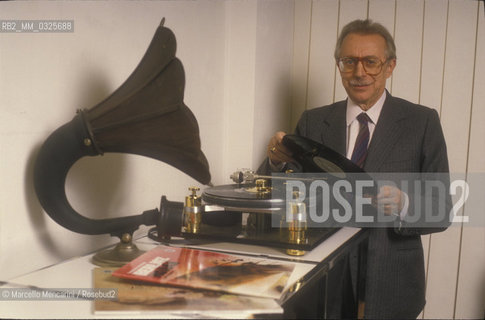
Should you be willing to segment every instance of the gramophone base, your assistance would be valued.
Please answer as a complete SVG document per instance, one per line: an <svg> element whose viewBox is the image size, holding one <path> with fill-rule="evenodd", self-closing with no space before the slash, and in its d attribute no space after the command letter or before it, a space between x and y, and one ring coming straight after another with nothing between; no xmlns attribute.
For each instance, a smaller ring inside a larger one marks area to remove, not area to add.
<svg viewBox="0 0 485 320"><path fill-rule="evenodd" d="M99 252L93 256L92 261L95 264L102 267L120 267L131 261L139 256L145 252L139 249L136 245L132 243L132 238L130 234L124 234L121 239L120 243L119 243L113 248L104 250Z"/></svg>

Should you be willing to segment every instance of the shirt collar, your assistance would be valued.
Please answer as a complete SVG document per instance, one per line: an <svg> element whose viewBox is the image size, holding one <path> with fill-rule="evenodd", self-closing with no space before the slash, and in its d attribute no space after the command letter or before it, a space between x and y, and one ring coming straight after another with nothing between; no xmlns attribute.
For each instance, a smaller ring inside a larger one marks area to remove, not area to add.
<svg viewBox="0 0 485 320"><path fill-rule="evenodd" d="M365 111L375 125L377 122L386 98L386 93L385 89L383 93L375 104L366 111ZM347 100L346 123L348 127L356 118L360 113L364 112L362 109L349 98Z"/></svg>

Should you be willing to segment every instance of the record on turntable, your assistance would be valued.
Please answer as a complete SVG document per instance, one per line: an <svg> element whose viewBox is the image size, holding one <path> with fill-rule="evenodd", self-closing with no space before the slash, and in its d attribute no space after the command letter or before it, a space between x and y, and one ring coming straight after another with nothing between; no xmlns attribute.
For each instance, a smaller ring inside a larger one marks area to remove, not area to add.
<svg viewBox="0 0 485 320"><path fill-rule="evenodd" d="M280 209L285 207L285 200L281 197L275 199L273 189L271 185L271 181L267 179L257 179L254 183L236 184L217 186L205 189L202 195L202 199L206 202L228 208L236 208L240 210L246 208L252 210L263 209ZM282 194L280 191L278 194Z"/></svg>

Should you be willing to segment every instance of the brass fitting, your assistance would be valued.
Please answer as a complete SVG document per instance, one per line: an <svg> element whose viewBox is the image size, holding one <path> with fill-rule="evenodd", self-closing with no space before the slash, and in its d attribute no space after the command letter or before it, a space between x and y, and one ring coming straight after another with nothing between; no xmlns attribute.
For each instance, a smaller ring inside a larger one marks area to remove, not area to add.
<svg viewBox="0 0 485 320"><path fill-rule="evenodd" d="M255 182L256 194L257 192L258 197L264 198L264 197L268 196L271 192L271 187L269 184L267 179L256 179Z"/></svg>
<svg viewBox="0 0 485 320"><path fill-rule="evenodd" d="M288 236L287 241L291 244L305 244L308 242L307 233L306 204L303 202L298 201L298 194L296 191L293 195L294 200L289 203L289 209L287 214L285 226L288 230ZM305 254L305 250L291 249L286 250L287 255L300 256Z"/></svg>
<svg viewBox="0 0 485 320"><path fill-rule="evenodd" d="M189 187L189 191L191 191L191 194L185 197L184 213L183 214L184 218L183 231L187 233L191 233L195 234L199 232L200 228L202 213L202 205L201 198L196 194L200 189L197 187Z"/></svg>

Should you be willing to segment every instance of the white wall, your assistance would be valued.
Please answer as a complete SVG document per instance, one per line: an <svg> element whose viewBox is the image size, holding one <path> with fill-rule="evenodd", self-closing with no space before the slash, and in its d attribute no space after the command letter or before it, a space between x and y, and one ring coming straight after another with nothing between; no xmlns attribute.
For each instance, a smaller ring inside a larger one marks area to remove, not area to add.
<svg viewBox="0 0 485 320"><path fill-rule="evenodd" d="M228 183L230 173L239 168L254 168L262 160L267 138L258 139L263 124L270 123L272 128L288 126L289 118L280 117L275 121L271 110L281 108L290 110L284 82L289 80L291 60L293 4L290 0L278 2L202 0L198 1L113 1L0 2L0 20L19 19L59 19L74 20L74 32L64 34L0 33L0 235L0 269L4 280L71 257L95 250L117 240L106 235L87 236L74 233L54 223L42 210L32 187L32 169L39 147L51 132L72 118L77 108L90 108L113 92L132 72L142 57L162 17L166 18L165 25L174 31L177 39L177 55L183 62L186 74L185 102L197 117L201 133L202 148L209 161L214 184ZM189 186L198 184L194 179L161 162L134 155L107 154L103 157L83 158L69 172L66 187L68 198L76 210L87 217L101 218L136 214L159 206L161 194L174 201L183 201ZM147 234L144 227L134 235L139 236Z"/></svg>
<svg viewBox="0 0 485 320"><path fill-rule="evenodd" d="M32 168L38 149L49 133L71 119L78 108L89 108L111 93L127 78L140 60L161 18L166 17L165 25L174 31L178 42L177 56L182 60L186 73L185 101L199 120L203 150L209 161L214 184L229 183L228 174L239 168L256 168L263 156L268 138L276 130L292 131L302 110L330 103L346 97L332 58L337 33L351 19L370 17L383 23L395 35L398 48L398 65L388 87L392 94L436 108L440 113L447 141L452 171L462 173L485 172L485 126L484 65L484 8L478 1L460 0L300 0L250 1L199 0L195 1L113 1L0 2L0 19L74 19L75 32L66 34L0 34L0 269L5 279L105 246L113 240L108 236L86 236L73 233L57 225L44 213L37 200L32 185ZM78 211L89 217L103 217L135 214L158 206L162 193L172 200L182 201L188 186L197 184L193 179L161 162L137 156L112 154L78 161L69 174L66 188L70 200ZM462 227L426 237L424 242L427 258L427 304L423 318L482 318L485 310L485 231L481 228ZM141 229L136 235L144 235L147 229ZM473 211L465 214L484 214Z"/></svg>
<svg viewBox="0 0 485 320"><path fill-rule="evenodd" d="M265 156L267 140L278 130L289 129L291 97L290 90L293 37L293 1L281 0L277 1L226 1L226 51L224 101L225 114L224 119L224 137L225 137L223 166L225 175L223 182L230 183L229 174L238 169L246 168L257 169ZM240 13L243 8L245 13Z"/></svg>
<svg viewBox="0 0 485 320"><path fill-rule="evenodd" d="M464 0L395 0L304 0L295 2L295 31L294 79L298 80L298 85L293 86L292 121L293 126L304 109L328 104L346 97L333 58L333 51L338 32L347 22L357 18L370 18L385 25L394 36L397 48L397 66L387 86L391 94L435 108L439 111L448 149L451 171L470 178L475 174L485 172L485 130L484 62L485 58L484 40L485 34L483 2ZM442 233L423 237L427 266L427 304L421 317L432 319L466 318L470 319L483 318L485 313L485 228L481 227L453 227ZM483 208L475 206L465 206L463 214L469 217L483 215Z"/></svg>

